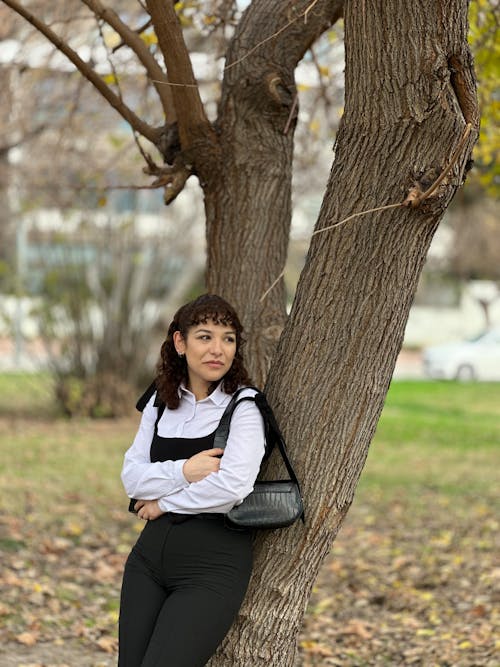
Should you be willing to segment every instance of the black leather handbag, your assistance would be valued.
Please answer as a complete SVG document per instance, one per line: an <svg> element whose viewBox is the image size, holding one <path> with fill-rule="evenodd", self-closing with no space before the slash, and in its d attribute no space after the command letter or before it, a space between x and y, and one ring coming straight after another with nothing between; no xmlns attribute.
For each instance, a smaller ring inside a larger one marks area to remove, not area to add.
<svg viewBox="0 0 500 667"><path fill-rule="evenodd" d="M239 397L244 388L235 392L222 417L215 434L214 447L225 448L230 428L231 417L237 405L245 401L254 401L261 413L264 421L266 444L266 452L263 460L268 458L276 444L287 469L290 478L286 480L262 481L257 481L254 486L254 490L245 499L226 514L226 518L230 524L240 527L266 529L273 529L286 527L291 525L300 517L304 523L304 509L298 480L288 457L284 440L272 411L263 393L259 392L253 396Z"/></svg>

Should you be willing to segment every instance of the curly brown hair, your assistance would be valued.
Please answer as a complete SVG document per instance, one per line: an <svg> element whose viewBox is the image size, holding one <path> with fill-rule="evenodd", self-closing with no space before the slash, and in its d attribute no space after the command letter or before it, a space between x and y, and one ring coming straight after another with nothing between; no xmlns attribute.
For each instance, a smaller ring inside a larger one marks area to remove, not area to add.
<svg viewBox="0 0 500 667"><path fill-rule="evenodd" d="M179 394L179 387L181 383L187 384L188 378L187 365L185 356L180 357L175 348L173 338L174 332L179 331L185 340L189 330L192 326L211 321L215 324L229 325L235 328L236 336L236 353L231 367L222 379L222 390L228 394L234 393L239 386L250 386L252 382L244 365L242 351L245 341L243 337L243 328L236 312L230 304L219 296L212 294L204 294L182 306L176 313L168 329L167 336L161 347L160 358L156 366L157 374L155 380L156 389L161 400L171 409L177 409L180 401ZM209 394L215 389L220 381L216 381L209 388Z"/></svg>

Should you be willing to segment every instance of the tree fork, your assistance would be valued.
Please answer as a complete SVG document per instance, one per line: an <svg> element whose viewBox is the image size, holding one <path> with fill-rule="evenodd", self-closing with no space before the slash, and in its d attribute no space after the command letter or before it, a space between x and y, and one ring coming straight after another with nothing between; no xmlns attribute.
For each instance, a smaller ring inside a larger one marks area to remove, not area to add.
<svg viewBox="0 0 500 667"><path fill-rule="evenodd" d="M282 271L286 258L291 217L291 188L293 149L293 131L297 114L297 99L293 70L313 41L341 16L343 3L323 0L296 3L292 14L288 0L254 0L242 17L228 51L220 106L216 127L220 150L220 171L210 187L204 187L207 225L207 262L206 281L209 290L220 293L233 303L242 314L249 341L246 355L254 381L262 386L286 318L284 281L280 280L264 299L259 299Z"/></svg>

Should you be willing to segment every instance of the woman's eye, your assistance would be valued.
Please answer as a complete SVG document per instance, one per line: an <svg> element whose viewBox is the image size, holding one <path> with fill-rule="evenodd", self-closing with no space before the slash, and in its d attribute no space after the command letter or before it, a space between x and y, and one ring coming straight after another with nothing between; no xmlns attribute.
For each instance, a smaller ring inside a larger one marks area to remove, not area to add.
<svg viewBox="0 0 500 667"><path fill-rule="evenodd" d="M231 343L235 343L235 338L231 336L226 338L226 342Z"/></svg>

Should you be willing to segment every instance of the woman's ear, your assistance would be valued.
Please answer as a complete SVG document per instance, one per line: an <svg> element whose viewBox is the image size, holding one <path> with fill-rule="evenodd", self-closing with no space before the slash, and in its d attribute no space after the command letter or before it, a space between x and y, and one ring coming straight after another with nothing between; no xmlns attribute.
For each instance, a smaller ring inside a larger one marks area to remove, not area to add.
<svg viewBox="0 0 500 667"><path fill-rule="evenodd" d="M186 354L185 353L185 349L186 347L184 339L180 331L175 331L173 334L173 341L176 352L180 355Z"/></svg>

